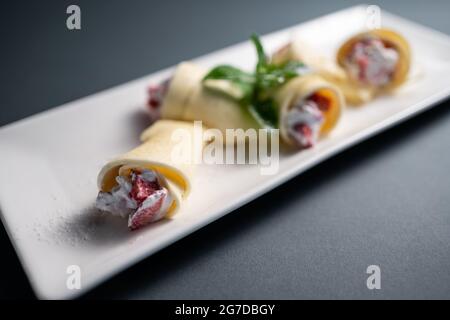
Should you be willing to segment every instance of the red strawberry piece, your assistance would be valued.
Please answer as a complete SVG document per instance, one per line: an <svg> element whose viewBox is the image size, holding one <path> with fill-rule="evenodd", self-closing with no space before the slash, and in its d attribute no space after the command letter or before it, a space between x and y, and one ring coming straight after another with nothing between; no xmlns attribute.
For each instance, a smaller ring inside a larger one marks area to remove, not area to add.
<svg viewBox="0 0 450 320"><path fill-rule="evenodd" d="M300 146L303 148L309 148L313 146L313 141L312 137L313 133L311 129L308 125L301 123L300 123L295 126L295 130L301 134L305 139L307 142L304 144Z"/></svg>
<svg viewBox="0 0 450 320"><path fill-rule="evenodd" d="M157 100L151 97L150 97L148 101L148 106L154 109L157 109L160 105L160 101Z"/></svg>
<svg viewBox="0 0 450 320"><path fill-rule="evenodd" d="M155 217L160 210L164 200L167 195L161 192L159 199L156 200L153 205L144 209L139 209L133 214L129 216L128 226L131 230L135 230L140 228L154 221Z"/></svg>
<svg viewBox="0 0 450 320"><path fill-rule="evenodd" d="M320 111L325 112L329 110L330 106L330 100L326 97L317 93L315 93L310 96L309 100L311 100L316 103Z"/></svg>
<svg viewBox="0 0 450 320"><path fill-rule="evenodd" d="M143 179L140 175L134 174L132 180L132 189L130 193L130 196L140 204L144 201L159 188L158 187L157 182L153 183L148 182Z"/></svg>
<svg viewBox="0 0 450 320"><path fill-rule="evenodd" d="M162 95L163 91L164 91L162 87L158 85L154 85L156 86L150 86L148 90L148 96L149 94L148 102L148 106L154 109L158 108L161 104Z"/></svg>

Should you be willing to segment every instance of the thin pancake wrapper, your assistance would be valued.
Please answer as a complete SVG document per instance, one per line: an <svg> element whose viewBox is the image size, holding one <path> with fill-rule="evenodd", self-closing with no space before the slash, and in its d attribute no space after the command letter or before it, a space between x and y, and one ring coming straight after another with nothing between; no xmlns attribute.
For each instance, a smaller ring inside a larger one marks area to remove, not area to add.
<svg viewBox="0 0 450 320"><path fill-rule="evenodd" d="M161 117L164 119L175 119L192 121L197 120L201 120L207 127L219 129L224 133L226 129L230 129L241 128L245 130L249 128L259 128L262 126L249 111L241 106L232 99L224 95L220 95L204 87L202 81L208 71L192 63L184 62L178 65L172 78L171 77L169 88L161 108Z"/></svg>
<svg viewBox="0 0 450 320"><path fill-rule="evenodd" d="M165 216L172 216L179 209L184 198L189 194L191 187L191 180L195 164L201 159L203 146L202 136L204 128L201 126L195 126L193 122L188 122L168 120L159 120L142 133L141 138L142 144L136 148L107 163L101 170L98 176L98 186L101 192L109 192L117 185L116 177L119 176L129 177L132 170L141 170L145 169L154 171L164 178L165 186L169 191L173 197L173 202Z"/></svg>
<svg viewBox="0 0 450 320"><path fill-rule="evenodd" d="M191 63L184 62L178 66L170 82L169 88L161 109L161 118L192 120L201 120L206 126L221 130L241 128L245 130L249 128L261 128L265 127L257 115L240 105L235 101L225 95L214 92L203 86L202 79L208 71ZM331 102L330 111L325 114L326 120L323 126L322 134L329 132L335 125L340 115L344 102L338 89L317 76L301 76L290 80L276 91L274 97L278 107L280 120L292 102L292 98L306 97L317 91L326 96ZM285 134L281 136L285 143L292 146L292 140ZM286 132L281 122L280 133Z"/></svg>
<svg viewBox="0 0 450 320"><path fill-rule="evenodd" d="M324 79L330 82L339 88L342 92L347 103L351 105L359 105L368 102L373 98L374 94L373 89L359 87L352 83L348 75L345 70L331 59L325 56L320 54L305 42L297 38L277 51L272 57L272 63L283 63L287 61L299 61L303 63L315 73L319 74Z"/></svg>
<svg viewBox="0 0 450 320"><path fill-rule="evenodd" d="M314 74L311 74L295 78L291 80L277 91L275 98L280 110L280 122L279 126L281 135L284 141L293 146L295 143L289 136L285 127L282 122L284 117L297 100L306 99L314 94L318 94L327 99L329 102L328 110L323 111L324 119L320 129L320 135L323 136L329 133L336 125L341 115L344 104L344 99L339 89L335 86L326 81L319 76Z"/></svg>
<svg viewBox="0 0 450 320"><path fill-rule="evenodd" d="M398 54L398 60L391 79L389 83L382 87L374 87L366 86L353 80L359 86L368 88L377 92L378 93L395 89L404 83L407 79L411 61L411 50L409 44L403 36L392 30L382 28L380 29L376 29L361 33L354 36L347 40L339 49L337 53L337 62L341 67L346 68L346 59L349 53L357 42L369 37L381 40L385 45L396 50Z"/></svg>

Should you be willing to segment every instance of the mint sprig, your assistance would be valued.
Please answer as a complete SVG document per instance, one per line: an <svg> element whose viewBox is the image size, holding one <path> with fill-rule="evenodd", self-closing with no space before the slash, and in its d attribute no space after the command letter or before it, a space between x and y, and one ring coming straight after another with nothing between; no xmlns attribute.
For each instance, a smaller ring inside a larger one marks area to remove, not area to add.
<svg viewBox="0 0 450 320"><path fill-rule="evenodd" d="M209 89L226 95L236 101L243 107L252 109L266 125L277 127L278 123L278 109L273 98L274 91L293 78L299 76L298 70L303 64L292 60L282 64L276 64L270 63L259 38L256 34L252 34L251 40L255 47L257 55L257 63L253 73L249 73L228 65L220 65L210 70L203 80L204 86Z"/></svg>

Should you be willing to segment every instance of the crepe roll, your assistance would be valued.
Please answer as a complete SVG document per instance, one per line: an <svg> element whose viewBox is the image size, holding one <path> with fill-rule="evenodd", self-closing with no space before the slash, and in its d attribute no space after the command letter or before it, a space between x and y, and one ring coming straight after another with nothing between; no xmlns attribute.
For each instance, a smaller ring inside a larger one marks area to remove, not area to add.
<svg viewBox="0 0 450 320"><path fill-rule="evenodd" d="M350 79L345 69L339 65L332 59L321 54L315 50L308 44L300 39L298 37L275 52L271 59L273 63L281 64L287 61L299 61L303 63L309 68L311 72L320 75L322 78L338 87L345 99L346 104L355 105L360 105L370 101L374 95L374 91L370 88L363 87L356 85Z"/></svg>
<svg viewBox="0 0 450 320"><path fill-rule="evenodd" d="M241 106L232 99L212 91L207 88L203 85L202 81L208 70L189 62L184 62L178 65L172 77L166 82L159 86L159 91L151 88L149 104L151 111L157 111L160 118L165 119L185 120L190 121L201 120L205 126L218 129L225 133L227 129L241 128L245 130L251 128L260 128L261 125L248 109ZM226 81L221 84L227 85Z"/></svg>
<svg viewBox="0 0 450 320"><path fill-rule="evenodd" d="M190 192L192 173L195 165L202 155L203 142L202 137L204 128L191 122L186 122L170 120L159 120L141 134L142 145L108 162L101 170L98 176L98 185L99 191L96 202L96 207L101 210L128 219L128 227L133 230L167 217L172 217L179 209Z"/></svg>
<svg viewBox="0 0 450 320"><path fill-rule="evenodd" d="M275 98L280 109L279 126L282 139L290 145L300 148L307 148L313 146L319 138L324 136L330 132L336 125L340 117L344 103L344 99L339 89L335 86L324 80L318 75L310 74L292 79L286 84L276 93Z"/></svg>
<svg viewBox="0 0 450 320"><path fill-rule="evenodd" d="M208 88L207 89L202 81L208 70L194 64L185 62L177 67L172 78L168 81L162 83L158 89L150 89L149 107L152 113L158 112L158 117L163 119L200 120L208 127L219 129L225 133L226 129L268 128L249 107L244 107L229 97L233 92L226 96ZM328 83L317 76L300 76L292 79L275 91L273 95L279 120L278 124L283 142L300 149L308 148L314 145L318 138L329 132L335 125L340 115L344 102L338 88ZM227 87L227 81L214 83L223 86L222 91L233 90L232 86Z"/></svg>
<svg viewBox="0 0 450 320"><path fill-rule="evenodd" d="M347 40L339 49L337 55L337 62L343 68L349 76L350 80L358 86L370 89L378 93L393 90L401 85L406 81L410 67L411 59L411 51L408 43L404 37L395 31L387 29L376 29L358 34Z"/></svg>

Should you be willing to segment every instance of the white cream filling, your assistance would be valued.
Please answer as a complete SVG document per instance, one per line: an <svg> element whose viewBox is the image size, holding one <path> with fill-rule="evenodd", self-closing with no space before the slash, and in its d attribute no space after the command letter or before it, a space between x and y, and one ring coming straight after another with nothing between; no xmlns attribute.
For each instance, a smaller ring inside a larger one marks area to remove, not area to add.
<svg viewBox="0 0 450 320"><path fill-rule="evenodd" d="M135 212L130 215L129 214L128 223L129 228L133 224L133 220L142 212L156 205L159 200L164 197L163 203L157 212L153 213L152 218L147 222L154 222L164 218L172 203L172 196L164 186L161 190L158 190L147 198Z"/></svg>
<svg viewBox="0 0 450 320"><path fill-rule="evenodd" d="M299 146L305 146L309 145L311 141L314 143L316 142L319 136L321 126L324 120L323 115L318 106L314 101L301 99L301 100L297 102L285 116L285 125L287 129L289 136L293 138ZM310 128L312 133L312 138L307 137L300 132L296 128L299 124L304 124Z"/></svg>
<svg viewBox="0 0 450 320"><path fill-rule="evenodd" d="M379 86L385 85L390 82L392 74L398 62L399 57L398 52L394 49L385 47L381 40L370 40L370 45L356 44L350 57L350 60L348 65L351 76L358 80L362 71L365 75L363 80L369 84ZM361 70L361 66L357 62L358 57L365 57L369 60L365 70Z"/></svg>
<svg viewBox="0 0 450 320"><path fill-rule="evenodd" d="M142 202L140 206L138 204L130 195L132 188L132 182L121 176L116 176L117 185L109 192L99 192L96 201L96 207L101 210L123 218L129 217L129 222L135 214L153 206L164 196L164 200L160 208L154 215L151 222L156 221L163 218L169 209L173 199L167 188L163 187L159 190L157 190ZM162 179L154 171L148 170L144 170L140 175L146 182L153 182Z"/></svg>
<svg viewBox="0 0 450 320"><path fill-rule="evenodd" d="M132 188L131 182L125 178L121 176L117 176L116 179L118 185L113 188L110 192L99 192L96 201L96 207L101 210L107 212L111 213L112 215L119 216L125 218L135 211L137 209L138 205L136 201L130 197L130 193Z"/></svg>

